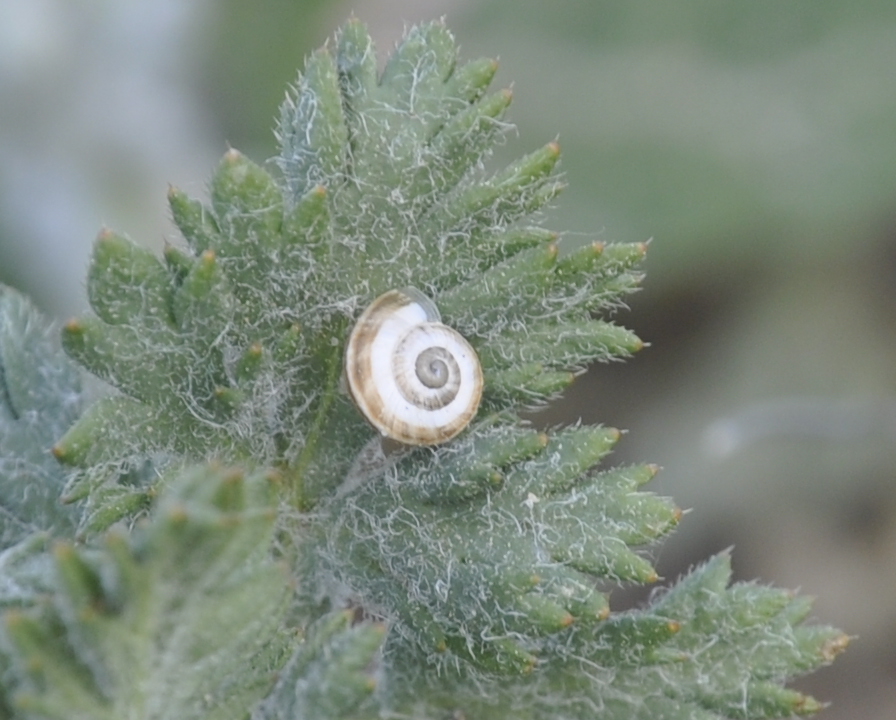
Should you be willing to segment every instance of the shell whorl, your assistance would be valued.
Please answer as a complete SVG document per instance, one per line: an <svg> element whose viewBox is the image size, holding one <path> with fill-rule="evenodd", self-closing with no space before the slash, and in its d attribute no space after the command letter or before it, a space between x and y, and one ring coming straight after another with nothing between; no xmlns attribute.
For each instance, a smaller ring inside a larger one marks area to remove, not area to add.
<svg viewBox="0 0 896 720"><path fill-rule="evenodd" d="M345 377L352 398L367 420L385 436L409 445L433 445L447 441L463 430L476 414L481 396L483 380L478 357L468 341L455 330L441 323L438 311L432 301L415 288L389 291L373 301L360 316L349 336L345 356Z"/></svg>

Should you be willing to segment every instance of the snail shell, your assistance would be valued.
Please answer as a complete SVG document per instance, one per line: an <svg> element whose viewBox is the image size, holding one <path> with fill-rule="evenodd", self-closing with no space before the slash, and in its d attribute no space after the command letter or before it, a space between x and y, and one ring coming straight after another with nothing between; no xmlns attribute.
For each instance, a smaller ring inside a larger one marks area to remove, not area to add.
<svg viewBox="0 0 896 720"><path fill-rule="evenodd" d="M345 378L352 398L367 420L385 436L409 445L435 445L453 438L468 425L478 410L483 384L482 371L477 355L467 340L453 329L441 323L439 313L433 302L417 289L391 290L376 299L361 315L350 334L345 353Z"/></svg>

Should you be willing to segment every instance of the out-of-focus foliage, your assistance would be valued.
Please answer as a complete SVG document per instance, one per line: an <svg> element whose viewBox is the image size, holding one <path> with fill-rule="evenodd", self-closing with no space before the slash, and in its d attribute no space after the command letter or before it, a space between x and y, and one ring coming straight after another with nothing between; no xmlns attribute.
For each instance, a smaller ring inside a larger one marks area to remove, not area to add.
<svg viewBox="0 0 896 720"><path fill-rule="evenodd" d="M81 377L77 368L62 352L56 331L22 294L0 284L0 552L35 533L46 532L67 536L74 532L76 513L59 502L59 496L65 481L65 472L49 451L53 444L79 416L82 408ZM0 591L0 598L10 593Z"/></svg>
<svg viewBox="0 0 896 720"><path fill-rule="evenodd" d="M120 532L109 532L100 546L87 549L61 543L53 549L52 587L42 603L27 611L10 611L3 617L5 690L13 688L12 699L16 718L92 720L126 718L218 719L243 718L278 683L263 718L340 718L370 694L374 686L367 668L382 639L382 627L364 624L349 629L350 614L340 613L322 620L304 643L282 624L289 593L283 567L272 559L269 551L276 518L274 476L207 467L191 469L173 477L151 520L129 537Z"/></svg>

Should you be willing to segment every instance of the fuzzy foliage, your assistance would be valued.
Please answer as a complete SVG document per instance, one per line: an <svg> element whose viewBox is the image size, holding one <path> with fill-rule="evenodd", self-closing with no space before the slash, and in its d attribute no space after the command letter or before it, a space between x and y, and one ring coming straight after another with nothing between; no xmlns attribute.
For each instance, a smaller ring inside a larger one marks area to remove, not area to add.
<svg viewBox="0 0 896 720"><path fill-rule="evenodd" d="M377 687L371 667L385 633L382 625L351 623L351 612L324 616L303 639L284 624L289 594L286 571L269 555L276 516L276 480L274 476L199 466L170 479L152 520L129 538L117 530L88 550L60 541L48 552L42 536L33 536L0 554L0 575L4 584L3 604L20 606L4 614L4 692L0 697L0 717L31 718L242 718L256 704L255 720L338 718L358 709ZM23 586L33 591L17 598L10 586ZM41 596L34 596L33 587L39 577Z"/></svg>
<svg viewBox="0 0 896 720"><path fill-rule="evenodd" d="M562 189L555 170L560 148L553 142L493 174L485 162L508 126L501 120L511 93L486 91L497 68L491 59L458 64L454 40L440 22L412 28L378 74L372 43L361 23L349 21L332 45L312 55L281 110L276 172L269 172L233 150L226 153L212 180L208 206L172 188L168 200L187 247L168 246L163 260L108 230L97 241L87 283L94 316L71 321L64 330L64 348L79 362L120 391L94 405L54 447L57 457L80 470L66 488L67 498L87 500L84 530L94 531L142 511L155 491L146 468L213 458L277 468L282 479L280 548L294 562L300 623L347 605L389 623L378 701L421 717L441 717L446 709L491 717L624 718L756 718L816 710L814 701L781 688L787 678L829 661L845 640L836 630L801 625L808 607L787 594L751 586L728 587L728 563L719 557L642 611L611 615L606 591L615 582L653 582L657 575L642 550L673 529L681 515L672 502L640 489L657 471L651 464L612 469L598 467L620 436L612 427L571 427L540 434L518 419L518 409L547 402L590 363L625 357L643 344L633 333L605 319L638 284L645 245L593 245L561 255L555 235L539 227L534 214ZM440 447L388 452L340 388L346 334L363 307L387 289L416 286L434 300L444 320L467 338L481 357L486 387L479 414L465 434ZM285 680L259 711L269 718L289 717L300 706L320 708L309 717L332 717L362 698L345 684L348 706L322 684ZM375 646L371 629L357 632L358 646Z"/></svg>
<svg viewBox="0 0 896 720"><path fill-rule="evenodd" d="M485 93L497 65L488 59L457 67L453 39L440 23L413 30L377 79L373 48L360 23L348 23L333 51L314 53L280 115L281 177L276 178L235 151L227 152L211 182L211 208L172 188L170 206L188 248L168 247L164 262L119 235L104 230L97 240L87 283L94 316L71 321L64 330L65 349L79 362L122 392L95 405L55 448L62 461L88 469L66 491L70 499L88 498L97 515L90 523L95 528L141 505L140 489L123 491L117 478L150 460L158 465L175 458L219 458L281 466L290 477L296 507L311 508L338 485L371 432L339 387L347 327L363 306L387 289L414 285L433 297L446 322L464 334L481 354L487 384L483 412L539 403L571 383L574 373L593 361L627 355L642 345L634 334L590 314L614 305L640 278L631 268L643 256L645 246L590 246L560 260L554 234L526 223L529 215L557 194L561 184L553 172L560 150L553 142L494 175L481 166L505 127L499 119L510 100L509 92Z"/></svg>
<svg viewBox="0 0 896 720"><path fill-rule="evenodd" d="M84 550L63 542L53 548L54 584L48 599L31 611L9 611L5 618L6 643L12 654L11 673L17 680L14 704L18 718L105 718L240 718L268 692L297 639L282 627L289 593L283 568L271 559L269 551L276 517L271 477L207 467L186 471L165 491L152 520L130 537L111 531L98 549ZM333 656L364 667L379 643L353 641L338 621L317 643L302 645L289 677L295 685L325 661L333 681L356 683L359 673L329 663Z"/></svg>
<svg viewBox="0 0 896 720"><path fill-rule="evenodd" d="M369 611L402 618L388 649L397 656L409 653L405 640L417 645L437 664L464 658L490 671L529 672L546 646L554 646L556 635L571 626L599 626L609 615L608 597L596 587L595 579L652 582L658 577L650 563L629 546L646 544L676 525L680 512L668 500L637 490L657 472L653 466L626 467L585 475L612 448L619 431L600 428L573 428L548 435L515 426L498 425L488 429L481 428L451 446L404 458L375 482L366 483L340 505L332 521L325 524L326 540L320 543L322 574L334 573L332 587L349 587L359 594ZM582 648L570 642L562 652L579 653Z"/></svg>
<svg viewBox="0 0 896 720"><path fill-rule="evenodd" d="M833 628L798 624L809 614L811 602L787 592L744 582L730 587L730 558L723 553L700 567L657 598L646 609L614 614L602 623L584 626L577 623L551 637L549 651L551 659L524 676L483 684L464 673L435 677L400 659L395 671L394 689L412 717L434 717L431 707L464 708L469 717L540 719L607 718L632 720L761 718L814 714L822 705L810 696L782 687L782 680L796 671L803 672L832 661L846 645L847 637ZM406 691L421 685L427 686L425 704ZM578 653L570 653L570 644L578 648Z"/></svg>
<svg viewBox="0 0 896 720"><path fill-rule="evenodd" d="M343 611L324 616L312 626L304 642L281 671L274 691L253 711L252 720L332 720L338 718L361 718L361 708L370 710L368 701L377 685L376 662L386 630L383 624L354 623L352 611Z"/></svg>
<svg viewBox="0 0 896 720"><path fill-rule="evenodd" d="M51 444L77 419L83 404L79 371L61 350L54 328L25 297L11 288L0 285L0 608L27 607L49 590L50 561L46 551L49 537L71 537L77 525L77 509L61 505L59 497L66 474L50 453ZM6 687L0 690L0 717L10 716ZM7 659L0 655L0 673L6 673Z"/></svg>
<svg viewBox="0 0 896 720"><path fill-rule="evenodd" d="M53 444L79 416L83 402L79 371L61 350L54 328L47 322L26 298L11 288L0 286L0 551L39 531L66 536L74 531L78 515L58 502L66 474L49 452Z"/></svg>

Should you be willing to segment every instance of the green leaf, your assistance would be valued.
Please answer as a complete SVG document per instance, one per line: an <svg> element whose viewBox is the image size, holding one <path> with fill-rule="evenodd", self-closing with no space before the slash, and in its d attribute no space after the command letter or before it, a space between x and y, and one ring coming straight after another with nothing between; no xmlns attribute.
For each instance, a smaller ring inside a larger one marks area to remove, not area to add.
<svg viewBox="0 0 896 720"><path fill-rule="evenodd" d="M395 680L394 705L409 713L433 712L432 707L473 717L506 718L563 718L615 720L766 718L813 714L823 707L814 698L781 687L780 680L830 663L845 647L849 639L834 628L791 626L794 603L805 611L805 603L788 593L750 584L730 584L730 560L722 554L694 571L644 609L611 615L604 623L588 626L573 624L553 636L549 654L523 678L505 677L482 686L481 676L473 689L470 675L460 672L432 674L408 661L406 655L391 655ZM809 643L798 640L806 630L813 639ZM577 648L577 653L566 653L570 646Z"/></svg>
<svg viewBox="0 0 896 720"><path fill-rule="evenodd" d="M149 523L132 538L112 531L97 548L84 549L62 542L53 549L55 576L50 603L30 611L13 611L5 615L5 635L12 655L11 672L18 679L13 704L26 717L59 718L243 718L251 705L266 695L288 654L289 638L281 631L288 591L283 569L269 556L275 517L272 478L216 468L194 468L173 479Z"/></svg>
<svg viewBox="0 0 896 720"><path fill-rule="evenodd" d="M310 56L296 85L295 93L289 95L282 106L277 133L281 148L278 164L289 183L289 198L295 203L315 187L331 179L343 170L347 148L348 132L343 112L339 75L333 54L322 48Z"/></svg>
<svg viewBox="0 0 896 720"><path fill-rule="evenodd" d="M66 488L67 499L85 499L84 533L146 513L160 487L159 470L209 459L277 468L280 485L278 549L293 567L297 599L292 615L305 627L322 617L259 711L269 718L359 716L381 710L409 715L534 718L726 718L813 711L816 701L781 688L786 680L830 660L846 642L838 631L803 624L807 603L754 585L733 585L724 558L707 564L640 611L611 613L613 584L657 581L648 548L678 525L681 510L642 488L657 472L656 465L602 466L621 434L613 428L572 426L539 433L519 418L519 409L547 402L592 363L628 357L644 343L609 317L637 287L646 244L595 244L567 253L559 236L539 226L537 213L560 192L559 145L551 141L502 170L489 168L489 158L510 127L502 121L511 94L487 92L497 65L488 59L459 65L454 39L438 21L411 28L378 75L375 49L362 23L351 20L333 43L314 54L281 108L276 175L231 149L212 178L210 208L172 189L168 201L189 248L166 248L164 264L114 237L96 248L92 316L68 323L63 340L69 354L122 393L96 404L54 447L58 458L79 469ZM272 671L274 661L247 661L205 627L233 609L235 628L252 627L249 605L281 597L246 569L253 541L237 546L212 518L244 514L240 488L206 468L211 481L187 483L177 502L163 500L147 533L158 541L114 544L94 553L65 547L55 560L61 585L46 613L12 618L16 642L25 698L106 708L118 696L116 649L103 628L157 638L172 628L150 613L138 628L107 608L165 608L178 627L196 630L199 655ZM356 318L382 292L411 286L434 301L442 320L467 338L482 360L485 387L478 415L464 432L441 447L396 448L376 435L341 388L346 340ZM167 575L141 581L158 563L188 594L204 581L243 567L249 585L197 601L195 614L176 615L191 604L181 596L173 606L156 597ZM215 699L234 665L203 679L181 676L150 652L173 703L200 691ZM255 697L261 675L248 672L249 688L234 684L234 697ZM139 595L113 584L119 575L145 584ZM366 622L351 627L337 612L347 606ZM271 505L255 527L270 541ZM255 572L274 572L268 559L256 553ZM143 701L124 691L127 710ZM190 653L170 656L188 666Z"/></svg>
<svg viewBox="0 0 896 720"><path fill-rule="evenodd" d="M526 671L552 634L573 622L586 626L606 618L607 600L595 587L595 578L647 582L658 579L650 563L626 543L646 544L673 529L681 513L671 502L637 490L642 468L587 474L610 450L620 434L614 429L574 428L546 435L508 426L484 424L459 441L435 450L417 450L398 461L394 470L362 486L328 519L322 568L343 583L350 583L363 602L406 618L427 617L415 639L418 648L427 648L434 624L450 649L477 664L494 669ZM518 645L522 654L509 651L509 641ZM405 640L414 636L411 627L402 633ZM525 631L516 629L524 618Z"/></svg>
<svg viewBox="0 0 896 720"><path fill-rule="evenodd" d="M22 540L0 552L0 577L3 581L0 585L0 605L3 609L27 607L32 605L50 590L52 582L52 564L47 550L50 539L49 533L38 532L27 536Z"/></svg>
<svg viewBox="0 0 896 720"><path fill-rule="evenodd" d="M219 236L220 231L211 212L200 201L190 198L180 190L174 187L170 187L168 197L173 219L193 252L197 255L220 244Z"/></svg>
<svg viewBox="0 0 896 720"><path fill-rule="evenodd" d="M231 148L222 159L213 177L211 187L211 201L221 233L218 244L212 248L229 266L229 274L238 297L251 289L251 280L270 270L266 265L273 259L272 252L280 243L280 228L283 218L283 198L280 189L271 175L237 151ZM215 291L215 296L226 299L229 295L223 287Z"/></svg>
<svg viewBox="0 0 896 720"><path fill-rule="evenodd" d="M161 323L171 323L171 296L168 273L162 263L152 253L105 229L100 234L95 242L91 265L88 274L88 294L92 307L105 322L115 325L125 323L139 315L156 318Z"/></svg>
<svg viewBox="0 0 896 720"><path fill-rule="evenodd" d="M65 481L65 473L50 453L50 448L58 437L78 418L82 408L81 381L77 369L63 354L48 322L25 297L10 288L0 285L0 511L0 549L9 547L35 532L44 531L61 536L70 535L74 529L77 514L60 504L59 497Z"/></svg>
<svg viewBox="0 0 896 720"><path fill-rule="evenodd" d="M352 624L352 612L338 612L324 617L309 629L306 639L280 674L277 685L271 694L259 708L256 716L260 720L327 720L346 717L357 717L358 710L369 700L377 685L376 676L372 669L387 629L381 624Z"/></svg>
<svg viewBox="0 0 896 720"><path fill-rule="evenodd" d="M217 459L282 467L296 508L312 508L343 485L363 446L374 436L339 389L343 349L350 324L368 302L385 290L412 285L430 292L445 322L456 327L481 354L485 372L484 411L505 411L542 403L570 384L574 374L593 361L625 356L642 345L631 332L590 316L592 310L615 305L632 284L621 277L643 253L601 248L601 260L560 260L556 234L535 225L529 216L561 188L555 171L560 149L553 141L497 173L484 170L485 162L508 128L500 119L510 100L509 92L486 93L497 64L489 59L459 65L453 38L441 22L413 28L377 78L372 44L361 23L348 22L335 45L315 52L283 106L278 131L281 144L277 177L232 149L224 156L212 180L210 209L172 187L168 203L190 249L166 248L164 264L107 230L95 247L90 286L95 315L69 322L63 336L67 353L127 396L98 406L56 446L58 458L82 469L69 488L69 498L88 496L91 525L118 517L131 500L138 509L140 487L109 490L148 461L161 470L169 462Z"/></svg>

